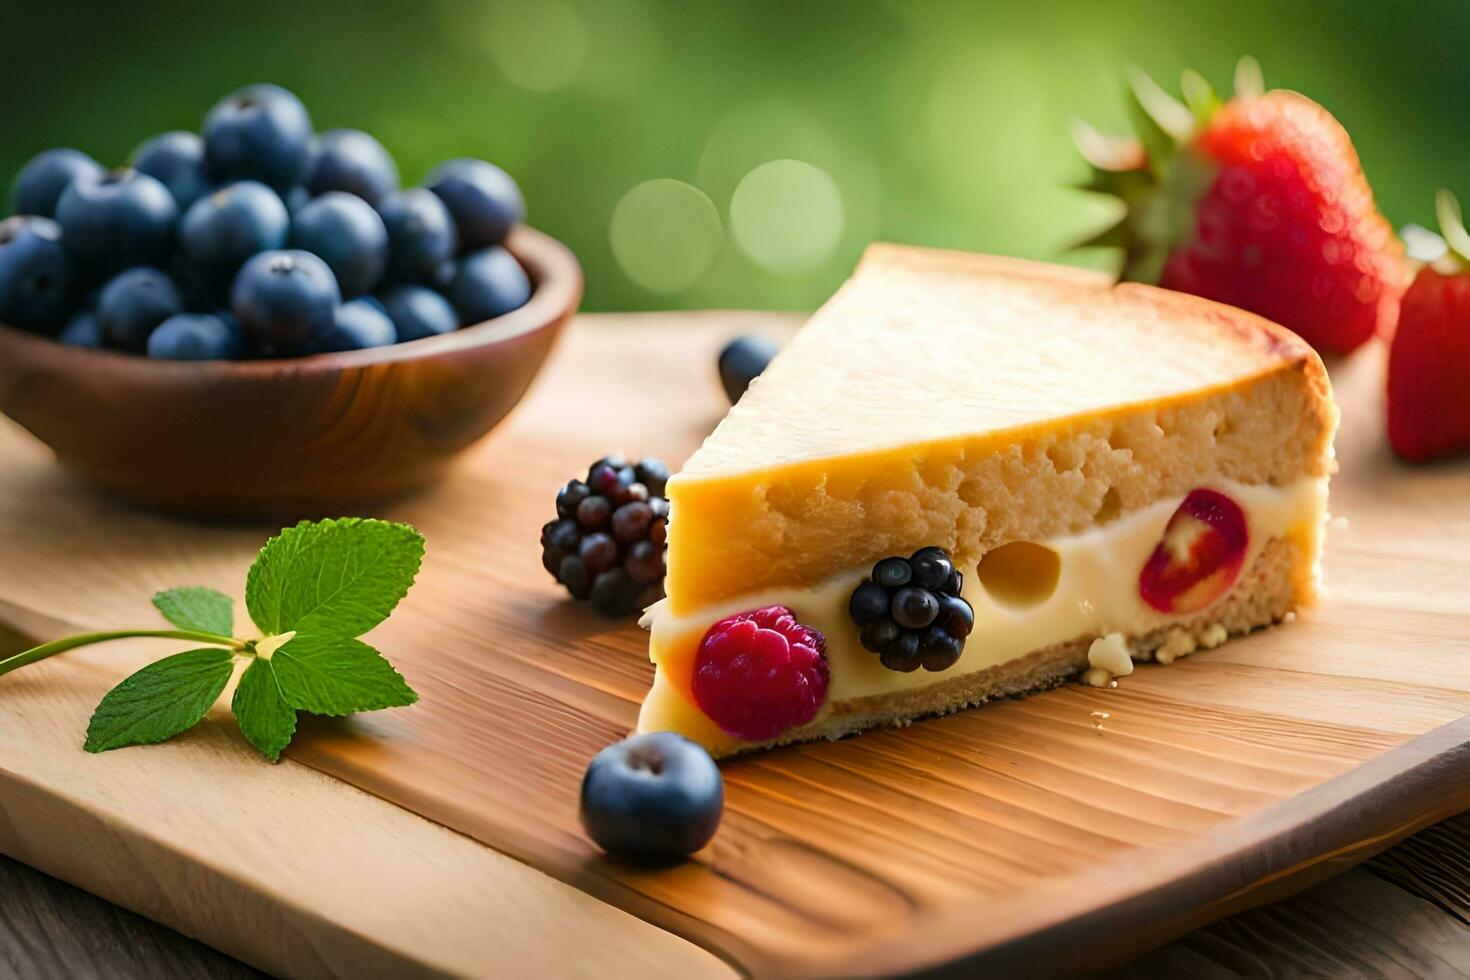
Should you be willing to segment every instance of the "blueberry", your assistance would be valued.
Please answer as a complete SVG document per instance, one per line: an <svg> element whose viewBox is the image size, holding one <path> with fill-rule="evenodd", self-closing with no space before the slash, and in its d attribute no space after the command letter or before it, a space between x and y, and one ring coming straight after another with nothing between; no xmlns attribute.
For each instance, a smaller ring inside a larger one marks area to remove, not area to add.
<svg viewBox="0 0 1470 980"><path fill-rule="evenodd" d="M531 284L525 272L509 251L499 246L491 246L466 256L458 262L454 278L447 291L447 296L458 312L461 324L468 325L482 322L512 311L524 305L531 296Z"/></svg>
<svg viewBox="0 0 1470 980"><path fill-rule="evenodd" d="M718 370L721 382L729 400L733 405L738 400L753 380L763 372L778 350L778 346L768 340L753 336L741 336L731 341L721 350L718 360Z"/></svg>
<svg viewBox="0 0 1470 980"><path fill-rule="evenodd" d="M942 591L952 596L959 596L963 588L963 576L960 572L956 570L952 574L941 590Z"/></svg>
<svg viewBox="0 0 1470 980"><path fill-rule="evenodd" d="M635 471L636 481L646 486L653 495L660 496L664 494L670 475L669 467L661 460L655 457L645 457L636 464Z"/></svg>
<svg viewBox="0 0 1470 980"><path fill-rule="evenodd" d="M900 626L910 630L922 629L934 622L938 614L939 606L935 596L926 590L913 587L904 587L894 594L891 605L893 619Z"/></svg>
<svg viewBox="0 0 1470 980"><path fill-rule="evenodd" d="M297 250L261 252L246 262L235 279L231 292L231 310L241 323L248 346L266 356L291 356L308 352L333 331L341 293L330 269L317 255Z"/></svg>
<svg viewBox="0 0 1470 980"><path fill-rule="evenodd" d="M313 352L335 352L391 345L396 342L397 336L393 321L387 314L382 304L372 297L363 297L344 304L337 309L332 330L313 348Z"/></svg>
<svg viewBox="0 0 1470 980"><path fill-rule="evenodd" d="M283 196L283 200L287 207L288 212L293 216L312 200L312 194L303 186L297 185L289 189Z"/></svg>
<svg viewBox="0 0 1470 980"><path fill-rule="evenodd" d="M896 557L890 557L882 560L875 565L873 571L873 580L880 585L890 589L902 587L908 584L912 575L912 570L908 562L904 559Z"/></svg>
<svg viewBox="0 0 1470 980"><path fill-rule="evenodd" d="M136 267L122 272L105 284L100 294L96 314L105 341L109 346L140 353L146 351L150 334L165 320L184 311L184 301L178 288L163 271L150 267Z"/></svg>
<svg viewBox="0 0 1470 980"><path fill-rule="evenodd" d="M399 173L391 156L382 144L369 134L354 129L337 129L320 134L313 151L305 183L311 194L320 195L330 191L341 191L353 194L375 206L386 194L398 189Z"/></svg>
<svg viewBox="0 0 1470 980"><path fill-rule="evenodd" d="M525 206L520 190L515 181L502 169L485 161L473 159L456 159L441 164L428 175L423 183L444 202L454 221L461 247L468 251L502 243L513 226L525 219Z"/></svg>
<svg viewBox="0 0 1470 980"><path fill-rule="evenodd" d="M184 300L185 309L193 311L209 311L227 304L229 287L232 281L229 277L211 276L186 258L182 251L175 251L164 269L178 288Z"/></svg>
<svg viewBox="0 0 1470 980"><path fill-rule="evenodd" d="M54 217L59 199L68 186L80 176L101 177L105 169L89 156L77 150L68 148L57 148L44 151L30 160L17 175L13 189L13 203L16 214Z"/></svg>
<svg viewBox="0 0 1470 980"><path fill-rule="evenodd" d="M712 838L720 822L724 802L723 781L718 767L700 745L671 731L635 735L605 748L592 759L582 782L580 811L582 824L591 839L610 854L637 859L654 860L678 859L700 849Z"/></svg>
<svg viewBox="0 0 1470 980"><path fill-rule="evenodd" d="M103 343L100 327L94 313L84 310L75 313L58 336L60 342L73 346L91 348L101 348Z"/></svg>
<svg viewBox="0 0 1470 980"><path fill-rule="evenodd" d="M395 326L399 343L452 332L459 327L458 318L452 306L442 296L426 287L413 285L399 285L391 288L381 295L382 302Z"/></svg>
<svg viewBox="0 0 1470 980"><path fill-rule="evenodd" d="M954 595L942 594L937 597L938 609L935 625L943 629L951 635L962 640L972 632L974 624L974 610L967 601Z"/></svg>
<svg viewBox="0 0 1470 980"><path fill-rule="evenodd" d="M60 325L73 304L76 275L75 263L61 244L62 231L56 222L46 217L16 215L0 222L0 322L20 327L52 329Z"/></svg>
<svg viewBox="0 0 1470 980"><path fill-rule="evenodd" d="M223 318L214 315L184 313L171 317L158 326L149 337L147 345L147 356L158 359L185 360L219 360L240 358L244 353L244 341L240 326L233 317Z"/></svg>
<svg viewBox="0 0 1470 980"><path fill-rule="evenodd" d="M868 581L860 585L852 594L849 606L850 615L854 622L861 626L874 622L888 615L890 604L890 598L887 590L874 582Z"/></svg>
<svg viewBox="0 0 1470 980"><path fill-rule="evenodd" d="M918 632L901 632L896 639L880 653L880 662L886 669L905 673L917 670L920 665L920 652L921 638Z"/></svg>
<svg viewBox="0 0 1470 980"><path fill-rule="evenodd" d="M898 641L902 634L901 628L890 618L882 618L863 627L860 633L860 641L866 650L877 653L881 653Z"/></svg>
<svg viewBox="0 0 1470 980"><path fill-rule="evenodd" d="M930 590L939 590L945 586L955 570L947 552L940 548L931 546L916 551L908 560L912 571L912 581L918 587Z"/></svg>
<svg viewBox="0 0 1470 980"><path fill-rule="evenodd" d="M211 175L218 181L258 180L281 192L300 182L305 175L311 149L312 126L305 108L293 94L275 85L261 84L251 86L232 94L213 107L205 118L203 129L206 162Z"/></svg>
<svg viewBox="0 0 1470 980"><path fill-rule="evenodd" d="M169 191L155 178L132 169L125 168L100 175L81 175L68 186L57 204L57 222L61 226L65 247L94 275L104 277L131 266L160 264L167 257L178 219L178 206Z"/></svg>
<svg viewBox="0 0 1470 980"><path fill-rule="evenodd" d="M577 556L573 554L568 554L562 558L556 574L557 580L563 584L574 598L585 599L590 595L591 581L588 571Z"/></svg>
<svg viewBox="0 0 1470 980"><path fill-rule="evenodd" d="M388 258L388 236L381 217L368 203L355 195L339 191L330 191L313 199L292 216L290 239L292 246L318 255L332 268L345 298L352 298L368 292L376 286L386 267Z"/></svg>
<svg viewBox="0 0 1470 980"><path fill-rule="evenodd" d="M924 631L920 639L918 650L919 661L925 670L936 672L946 670L957 662L963 651L964 641L936 627L932 627Z"/></svg>
<svg viewBox="0 0 1470 980"><path fill-rule="evenodd" d="M180 249L187 262L193 265L206 280L212 283L229 283L246 260L258 253L282 248L288 239L290 220L286 207L277 194L263 183L249 180L230 184L197 201L184 215L180 225Z"/></svg>
<svg viewBox="0 0 1470 980"><path fill-rule="evenodd" d="M377 205L390 241L389 275L397 281L415 282L430 279L455 255L457 248L456 232L448 210L438 197L424 188L412 188L387 194Z"/></svg>
<svg viewBox="0 0 1470 980"><path fill-rule="evenodd" d="M458 271L458 262L453 259L448 259L433 268L424 279L424 283L441 292L445 292L453 282Z"/></svg>
<svg viewBox="0 0 1470 980"><path fill-rule="evenodd" d="M579 480L572 480L564 486L558 493L556 501L556 511L562 518L571 518L576 512L578 507L582 501L588 498L590 490L585 483Z"/></svg>
<svg viewBox="0 0 1470 980"><path fill-rule="evenodd" d="M131 164L135 169L160 181L172 194L181 212L210 191L212 183L205 170L203 141L197 134L181 131L173 131L155 137L142 144L134 153Z"/></svg>

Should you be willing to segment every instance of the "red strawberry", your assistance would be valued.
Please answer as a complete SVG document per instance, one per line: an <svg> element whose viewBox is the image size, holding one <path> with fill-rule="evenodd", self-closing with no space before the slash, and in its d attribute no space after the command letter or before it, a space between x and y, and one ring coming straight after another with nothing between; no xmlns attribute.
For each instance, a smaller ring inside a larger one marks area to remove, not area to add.
<svg viewBox="0 0 1470 980"><path fill-rule="evenodd" d="M1451 194L1441 191L1438 201L1441 229L1449 249L1445 257L1421 269L1405 295L1389 351L1387 391L1387 433L1393 449L1407 461L1423 461L1470 448L1470 236L1464 227L1459 206Z"/></svg>
<svg viewBox="0 0 1470 980"><path fill-rule="evenodd" d="M1245 308L1289 327L1323 353L1347 353L1392 323L1406 283L1402 247L1377 208L1347 133L1325 109L1298 93L1281 90L1262 92L1258 66L1246 58L1237 72L1237 95L1222 103L1202 77L1189 71L1182 80L1187 104L1180 103L1139 72L1131 79L1140 140L1110 140L1079 123L1077 144L1096 172L1088 188L1122 196L1128 210L1119 224L1087 244L1120 245L1125 249L1123 278L1154 283Z"/></svg>

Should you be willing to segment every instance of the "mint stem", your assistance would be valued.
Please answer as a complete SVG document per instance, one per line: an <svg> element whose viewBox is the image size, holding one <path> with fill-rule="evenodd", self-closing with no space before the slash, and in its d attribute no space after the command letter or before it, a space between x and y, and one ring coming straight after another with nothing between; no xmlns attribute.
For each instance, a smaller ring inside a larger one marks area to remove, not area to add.
<svg viewBox="0 0 1470 980"><path fill-rule="evenodd" d="M240 643L233 638L200 631L184 630L129 630L80 634L50 642L0 660L0 677L9 672L74 648L117 639L146 637L187 640L235 649L240 647Z"/></svg>

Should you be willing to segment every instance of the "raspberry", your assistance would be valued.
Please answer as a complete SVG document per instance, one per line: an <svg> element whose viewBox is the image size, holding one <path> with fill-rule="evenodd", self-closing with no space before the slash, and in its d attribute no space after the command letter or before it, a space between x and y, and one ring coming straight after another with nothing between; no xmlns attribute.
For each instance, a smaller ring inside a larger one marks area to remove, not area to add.
<svg viewBox="0 0 1470 980"><path fill-rule="evenodd" d="M543 526L541 537L543 566L577 599L589 599L601 613L613 617L630 614L663 598L664 556L669 506L663 495L668 477L667 467L656 459L645 459L632 466L622 456L608 456L590 466L586 480L571 480L556 494L557 519Z"/></svg>
<svg viewBox="0 0 1470 980"><path fill-rule="evenodd" d="M771 606L738 614L713 624L702 640L695 663L692 687L696 703L724 732L747 741L765 741L813 719L825 701L830 676L823 634L799 624L791 610L782 606Z"/></svg>

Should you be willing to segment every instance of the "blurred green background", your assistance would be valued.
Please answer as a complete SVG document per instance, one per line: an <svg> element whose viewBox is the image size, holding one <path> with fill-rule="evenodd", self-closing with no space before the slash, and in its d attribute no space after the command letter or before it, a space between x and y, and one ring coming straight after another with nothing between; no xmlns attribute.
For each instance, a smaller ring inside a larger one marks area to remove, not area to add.
<svg viewBox="0 0 1470 980"><path fill-rule="evenodd" d="M573 246L587 270L587 310L731 307L810 309L845 277L867 241L879 238L1051 259L1105 218L1106 204L1065 187L1084 175L1067 136L1070 114L1114 130L1123 128L1122 68L1134 62L1173 86L1182 68L1195 67L1223 88L1242 52L1260 59L1269 86L1297 88L1329 107L1352 133L1383 210L1395 224L1431 222L1434 189L1444 185L1470 196L1469 4L1352 2L902 2L898 0L528 0L524 2L303 2L96 4L3 2L7 54L0 62L1 173L7 181L33 153L51 145L75 145L106 163L120 163L146 135L172 128L196 128L214 100L245 83L275 80L300 94L319 128L350 126L371 130L390 148L410 183L445 156L474 155L500 163L521 180L533 223Z"/></svg>

